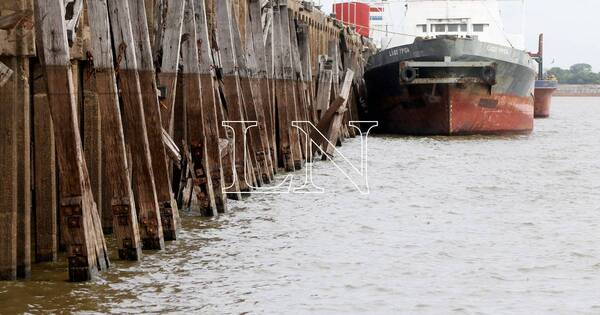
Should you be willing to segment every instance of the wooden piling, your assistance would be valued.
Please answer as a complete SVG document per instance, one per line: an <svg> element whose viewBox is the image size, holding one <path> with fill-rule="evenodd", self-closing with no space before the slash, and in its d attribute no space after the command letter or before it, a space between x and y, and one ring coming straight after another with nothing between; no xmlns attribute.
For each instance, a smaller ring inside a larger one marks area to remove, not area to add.
<svg viewBox="0 0 600 315"><path fill-rule="evenodd" d="M215 2L216 24L216 35L222 68L223 94L226 104L228 119L234 132L233 145L235 150L233 159L235 166L234 171L239 183L239 187L241 191L250 191L251 178L253 171L249 162L244 160L247 156L244 141L244 136L245 120L243 108L242 92L240 88L238 66L235 56L231 20L231 11L230 0L224 0ZM227 178L228 183L234 181L234 178Z"/></svg>
<svg viewBox="0 0 600 315"><path fill-rule="evenodd" d="M289 25L289 15L287 1L280 0L279 3L280 15L281 41L283 49L282 68L283 66L283 84L286 91L286 96L287 114L288 114L286 126L279 126L290 129L290 147L294 162L295 169L301 169L303 162L299 131L298 129L292 126L292 122L300 120L298 116L299 108L300 106L296 100L296 92L294 76L294 70L291 40L291 35Z"/></svg>
<svg viewBox="0 0 600 315"><path fill-rule="evenodd" d="M159 205L163 231L165 240L175 240L177 236L177 223L179 219L178 209L171 190L170 178L167 166L167 158L162 140L162 129L155 69L152 54L145 5L143 1L135 0L129 0L129 10L132 23L133 37L135 42L136 54L141 91L146 124L147 135L151 156L157 198Z"/></svg>
<svg viewBox="0 0 600 315"><path fill-rule="evenodd" d="M278 165L288 171L295 171L294 157L292 152L291 133L288 111L294 109L289 104L288 93L284 77L284 65L286 61L283 55L285 50L284 41L282 38L281 13L279 4L276 1L273 6L273 40L274 56L273 60L274 68L274 78L276 110L276 123L275 128L277 132L278 140L277 146L278 152Z"/></svg>
<svg viewBox="0 0 600 315"><path fill-rule="evenodd" d="M248 130L248 141L250 157L253 165L255 179L258 185L269 183L272 177L266 151L268 146L265 142L267 141L264 123L264 116L260 86L252 83L259 83L251 79L257 71L257 66L251 39L246 41L245 48L241 39L240 29L247 29L245 28L240 28L236 18L232 16L232 28L234 44L234 50L239 72L240 84L240 88L242 92L243 106L247 120L256 122L257 126L253 127Z"/></svg>
<svg viewBox="0 0 600 315"><path fill-rule="evenodd" d="M25 57L19 57L19 66L15 70L15 79L17 79L16 93L17 117L18 164L17 165L18 170L17 177L18 182L17 229L17 277L26 279L30 277L31 273L31 205L32 201L31 188L31 154L30 149L31 145L30 128L30 109L29 58Z"/></svg>
<svg viewBox="0 0 600 315"><path fill-rule="evenodd" d="M276 170L276 143L273 122L273 92L271 88L272 74L272 65L267 60L267 58L272 59L272 46L269 42L270 51L265 46L262 23L261 5L261 1L257 0L249 0L249 20L250 25L247 29L246 36L249 55L249 60L254 59L256 67L252 80L253 87L260 93L260 102L262 105L262 109L257 108L257 111L262 111L263 121L261 125L264 129L261 133L265 145L267 164L270 168L270 175L272 178Z"/></svg>
<svg viewBox="0 0 600 315"><path fill-rule="evenodd" d="M221 128L219 123L218 112L221 108L217 89L215 85L216 76L214 63L211 52L211 42L209 36L205 2L201 0L193 0L194 6L196 33L196 40L198 47L198 72L201 91L201 98L202 114L204 137L206 142L207 160L211 166L210 170L217 212L222 213L226 212L227 206L226 195L223 190L225 186L223 164L221 157L219 141L219 128Z"/></svg>
<svg viewBox="0 0 600 315"><path fill-rule="evenodd" d="M14 76L10 76L3 86L0 86L0 148L0 175L4 182L0 189L0 280L15 280L17 276L17 191L18 187L17 182L17 139L17 111L16 107L18 103L17 94L18 79ZM16 69L19 66L18 57L0 57L0 62L7 64L7 67Z"/></svg>
<svg viewBox="0 0 600 315"><path fill-rule="evenodd" d="M56 261L58 249L57 238L58 227L57 216L57 194L55 142L53 126L48 101L45 78L39 63L34 63L32 67L33 114L34 162L35 238L35 262L51 262Z"/></svg>
<svg viewBox="0 0 600 315"><path fill-rule="evenodd" d="M134 40L129 11L129 5L126 1L108 0L108 8L112 34L113 46L116 47L117 57L118 80L123 108L126 139L131 156L132 178L140 228L140 233L143 249L153 249L160 250L164 249L164 239L153 171L143 103L135 49Z"/></svg>
<svg viewBox="0 0 600 315"><path fill-rule="evenodd" d="M108 268L108 256L98 214L91 190L86 164L84 159L78 121L74 115L76 108L72 74L70 70L70 62L64 18L64 8L61 2L41 0L35 0L37 26L37 34L40 42L39 53L44 65L47 81L48 100L53 121L62 128L54 128L56 143L56 148L61 176L60 183L61 199L60 203L61 231L66 245L69 264L69 280L74 281L90 280L98 271Z"/></svg>
<svg viewBox="0 0 600 315"><path fill-rule="evenodd" d="M110 184L103 188L108 188L108 202L113 231L117 240L117 245L119 257L126 260L139 260L141 256L141 242L136 209L129 171L129 166L125 145L124 129L120 111L119 99L115 72L113 68L113 59L107 2L103 0L88 0L88 8L91 32L91 57L94 67L94 72L90 74L95 78L98 106L100 110L101 122L101 131L103 138L101 142L105 169L103 181L110 180Z"/></svg>
<svg viewBox="0 0 600 315"><path fill-rule="evenodd" d="M205 135L205 122L202 104L202 94L199 73L198 46L198 39L196 33L196 23L193 0L186 2L183 26L183 35L184 39L181 46L182 60L183 69L182 74L184 90L183 99L186 105L187 128L188 141L190 157L187 162L188 167L193 175L193 187L200 209L204 215L213 216L217 214L216 198L213 188L213 180L211 175L214 165L209 161Z"/></svg>
<svg viewBox="0 0 600 315"><path fill-rule="evenodd" d="M173 136L173 125L175 96L180 55L181 39L185 0L174 0L169 2L166 8L166 13L164 31L161 36L162 42L154 44L161 46L161 59L160 70L158 74L158 85L162 95L161 106L160 105L162 127L169 132Z"/></svg>
<svg viewBox="0 0 600 315"><path fill-rule="evenodd" d="M96 90L95 78L93 75L93 67L89 62L83 65L83 78L82 82L83 88L82 92L83 96L82 107L83 127L83 147L92 189L97 208L101 217L103 208L102 201L102 163L101 134L101 117L100 106Z"/></svg>

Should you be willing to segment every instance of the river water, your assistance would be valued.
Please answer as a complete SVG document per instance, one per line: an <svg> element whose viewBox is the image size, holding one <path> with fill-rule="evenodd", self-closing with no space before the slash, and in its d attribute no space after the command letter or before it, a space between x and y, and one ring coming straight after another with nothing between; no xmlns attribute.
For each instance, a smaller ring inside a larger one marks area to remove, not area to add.
<svg viewBox="0 0 600 315"><path fill-rule="evenodd" d="M216 314L264 313L373 314L477 314L600 313L600 98L555 98L552 119L536 120L536 129L531 135L503 137L432 137L424 138L377 136L369 139L369 174L370 194L363 195L329 162L315 162L315 182L327 190L325 194L254 195L242 202L232 203L232 212L215 219L204 219L187 213L183 217L183 230L178 240L169 244L166 251L145 255L142 263L126 263L113 258L113 267L93 282L78 284L67 283L64 261L50 265L35 265L32 281L0 283L0 313L39 312L157 313L162 312ZM359 163L360 141L352 138L340 149L352 162Z"/></svg>

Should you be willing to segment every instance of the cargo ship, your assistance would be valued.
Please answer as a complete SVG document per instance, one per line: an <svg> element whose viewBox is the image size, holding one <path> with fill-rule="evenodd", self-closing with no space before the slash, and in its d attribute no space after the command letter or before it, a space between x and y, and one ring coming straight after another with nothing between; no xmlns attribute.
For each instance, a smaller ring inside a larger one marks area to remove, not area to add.
<svg viewBox="0 0 600 315"><path fill-rule="evenodd" d="M429 135L528 133L533 129L534 109L534 89L536 78L536 63L525 50L523 36L519 34L508 34L504 29L497 0L407 0L403 29L398 45L380 52L369 59L365 75L368 95L368 115L370 119L379 121L379 131L387 133Z"/></svg>

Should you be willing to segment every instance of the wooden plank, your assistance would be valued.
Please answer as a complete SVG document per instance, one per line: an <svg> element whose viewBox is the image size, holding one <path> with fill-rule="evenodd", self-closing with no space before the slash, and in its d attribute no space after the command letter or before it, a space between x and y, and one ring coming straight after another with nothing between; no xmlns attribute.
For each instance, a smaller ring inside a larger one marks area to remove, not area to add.
<svg viewBox="0 0 600 315"><path fill-rule="evenodd" d="M240 88L238 66L235 56L231 20L231 11L230 0L224 0L215 2L216 24L216 35L222 68L223 94L226 103L227 113L229 121L235 121L240 122L245 121L243 106L242 93ZM245 192L250 190L251 174L253 171L244 169L249 163L245 163L244 139L243 134L245 126L244 123L232 123L231 125L235 133L234 143L235 153L234 161L235 165L235 173L238 179L240 190ZM227 178L230 183L232 178Z"/></svg>
<svg viewBox="0 0 600 315"><path fill-rule="evenodd" d="M0 62L0 87L7 83L13 73L13 71L4 64L5 63Z"/></svg>
<svg viewBox="0 0 600 315"><path fill-rule="evenodd" d="M184 39L181 46L183 71L182 72L183 85L184 89L183 100L186 105L186 116L188 120L187 127L189 151L188 167L193 175L193 190L201 212L206 216L212 216L217 215L216 197L213 188L212 179L211 175L213 166L208 158L208 154L205 136L205 129L203 116L201 90L199 73L198 46L198 39L196 33L196 22L193 1L187 1L185 8L185 15L183 29Z"/></svg>
<svg viewBox="0 0 600 315"><path fill-rule="evenodd" d="M126 1L108 0L108 10L112 33L113 46L117 49L117 58L118 80L121 94L124 121L127 145L131 156L133 190L137 208L138 220L140 227L140 235L143 249L164 249L164 240L160 212L156 193L155 182L146 127L146 123L136 56L134 40L129 11L129 5Z"/></svg>
<svg viewBox="0 0 600 315"><path fill-rule="evenodd" d="M60 204L61 232L66 245L69 264L69 280L74 281L82 281L91 279L98 270L102 270L108 267L108 256L99 217L90 187L90 182L84 158L77 117L73 115L77 111L76 107L69 53L64 22L64 8L60 2L41 0L36 0L35 5L40 54L42 58L47 78L48 100L53 121L62 128L54 128L57 154L60 172L60 185L61 199Z"/></svg>
<svg viewBox="0 0 600 315"><path fill-rule="evenodd" d="M288 171L295 171L294 158L292 153L289 116L288 111L294 107L289 106L287 91L285 87L284 72L285 59L284 58L285 42L282 38L281 13L278 3L275 3L273 7L273 42L274 56L273 60L274 68L274 75L276 110L276 132L278 136L278 165Z"/></svg>
<svg viewBox="0 0 600 315"><path fill-rule="evenodd" d="M344 81L342 85L340 94L339 98L343 99L340 106L334 113L332 121L329 127L328 136L329 143L325 143L325 151L328 155L332 155L336 149L332 146L337 143L340 136L341 129L344 113L347 109L347 105L350 95L354 73L352 70L348 69L346 72Z"/></svg>
<svg viewBox="0 0 600 315"><path fill-rule="evenodd" d="M288 121L287 126L290 130L291 149L294 162L295 169L301 169L303 162L300 142L299 130L292 126L291 122L300 120L297 115L298 115L300 106L296 100L295 82L294 75L294 70L291 41L291 35L289 25L289 15L287 1L283 1L279 0L280 12L281 41L283 46L283 83L286 90L286 97L288 109Z"/></svg>
<svg viewBox="0 0 600 315"><path fill-rule="evenodd" d="M159 205L163 231L165 240L169 241L177 239L177 224L179 220L178 209L171 188L170 178L167 165L167 158L162 140L162 126L155 69L153 60L144 1L129 0L130 15L132 23L133 36L135 41L136 55L138 63L138 68L147 132L156 189L156 194Z"/></svg>
<svg viewBox="0 0 600 315"><path fill-rule="evenodd" d="M58 248L57 239L57 192L55 143L53 125L48 102L45 79L39 64L34 64L32 72L33 107L34 161L35 223L35 262L51 262L56 261Z"/></svg>
<svg viewBox="0 0 600 315"><path fill-rule="evenodd" d="M162 141L165 147L166 152L170 159L176 163L177 164L181 163L182 157L181 158L181 153L179 149L176 144L167 131L163 129L162 132Z"/></svg>
<svg viewBox="0 0 600 315"><path fill-rule="evenodd" d="M107 4L106 0L87 0L91 33L91 46L94 63L94 71L93 75L97 94L97 100L100 113L101 145L103 153L102 158L106 162L101 170L103 174L103 180L110 183L100 189L108 189L108 198L103 199L109 206L104 208L110 213L110 222L116 238L119 257L126 260L139 260L141 256L141 243L133 191L132 192L127 154L125 148L125 140L123 126L121 119L119 100L117 92L116 78L113 66L113 60L110 29Z"/></svg>
<svg viewBox="0 0 600 315"><path fill-rule="evenodd" d="M163 127L172 135L173 133L173 108L175 100L176 85L177 75L179 64L181 40L185 0L171 0L166 7L166 13L164 29L161 43L155 43L155 45L161 45L162 61L158 75L159 87L164 93L161 103L161 119Z"/></svg>
<svg viewBox="0 0 600 315"><path fill-rule="evenodd" d="M29 278L31 275L31 209L32 202L31 189L31 161L30 156L31 138L30 131L31 127L30 120L30 96L29 73L29 58L19 58L19 63L16 69L15 78L17 81L16 91L17 95L16 99L17 113L18 163L18 205L17 222L18 226L17 247L17 276L20 278Z"/></svg>
<svg viewBox="0 0 600 315"><path fill-rule="evenodd" d="M220 100L215 82L216 75L214 63L211 52L211 41L209 37L207 16L205 4L204 0L194 0L194 6L196 31L196 35L198 46L198 59L200 86L203 92L201 95L202 116L207 153L207 159L210 163L211 167L211 175L217 210L220 214L226 212L227 206L227 199L223 189L226 187L224 168L223 170L224 161L222 157L220 149L219 130L221 127L218 113L221 112ZM239 191L239 182L234 181L234 190ZM232 173L230 166L226 168ZM241 199L241 194L236 197Z"/></svg>
<svg viewBox="0 0 600 315"><path fill-rule="evenodd" d="M0 280L15 280L17 276L17 191L17 111L16 107L17 103L17 79L13 76L4 86L0 87L0 146L2 149L0 152L0 175L4 182L0 187ZM18 57L5 57L1 56L0 61L6 63L11 67L16 68L18 64Z"/></svg>

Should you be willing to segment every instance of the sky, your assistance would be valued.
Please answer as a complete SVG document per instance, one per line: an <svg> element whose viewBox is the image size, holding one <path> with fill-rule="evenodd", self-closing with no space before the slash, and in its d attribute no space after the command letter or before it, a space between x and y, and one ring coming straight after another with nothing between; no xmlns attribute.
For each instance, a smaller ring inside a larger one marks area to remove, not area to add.
<svg viewBox="0 0 600 315"><path fill-rule="evenodd" d="M526 44L529 51L537 51L537 38L539 33L545 33L545 68L558 67L567 68L576 63L587 63L592 65L595 72L600 72L600 0L525 0L525 32ZM315 0L316 4L321 2L324 11L331 12L332 4L337 1L331 0Z"/></svg>

